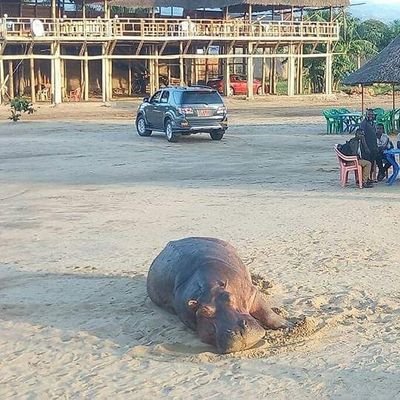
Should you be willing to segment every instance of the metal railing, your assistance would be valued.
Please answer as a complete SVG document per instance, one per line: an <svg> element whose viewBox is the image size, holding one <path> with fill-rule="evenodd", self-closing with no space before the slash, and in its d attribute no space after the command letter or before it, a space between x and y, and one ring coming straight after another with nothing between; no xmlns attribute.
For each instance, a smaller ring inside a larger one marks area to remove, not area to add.
<svg viewBox="0 0 400 400"><path fill-rule="evenodd" d="M39 40L79 40L152 39L166 40L179 38L183 40L190 39L201 39L264 40L339 40L339 28L338 23L302 21L297 22L279 21L259 21L251 22L247 20L239 19L223 20L207 19L141 19L123 18L103 19L99 18L93 19L40 19L41 23L36 23L40 29L34 29L32 24L34 20L29 18L1 18L0 23L0 39L23 40L30 37Z"/></svg>

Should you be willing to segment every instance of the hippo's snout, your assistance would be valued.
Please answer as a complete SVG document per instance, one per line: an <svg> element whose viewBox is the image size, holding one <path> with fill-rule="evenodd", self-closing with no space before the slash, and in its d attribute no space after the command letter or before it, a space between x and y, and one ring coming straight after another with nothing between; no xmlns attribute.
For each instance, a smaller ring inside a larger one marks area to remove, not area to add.
<svg viewBox="0 0 400 400"><path fill-rule="evenodd" d="M250 348L256 344L260 340L264 337L265 331L255 320L250 322L249 320L242 319L237 322L237 326L233 329L226 329L217 336L217 348L218 352L223 354L245 350Z"/></svg>

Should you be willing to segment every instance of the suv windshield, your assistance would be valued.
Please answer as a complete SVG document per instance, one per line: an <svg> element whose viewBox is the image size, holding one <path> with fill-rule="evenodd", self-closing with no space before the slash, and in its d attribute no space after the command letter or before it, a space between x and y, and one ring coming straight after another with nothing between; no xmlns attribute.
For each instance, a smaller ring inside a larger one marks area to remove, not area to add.
<svg viewBox="0 0 400 400"><path fill-rule="evenodd" d="M177 104L223 104L222 100L218 93L214 91L188 91L186 92L175 92L174 94L175 100Z"/></svg>

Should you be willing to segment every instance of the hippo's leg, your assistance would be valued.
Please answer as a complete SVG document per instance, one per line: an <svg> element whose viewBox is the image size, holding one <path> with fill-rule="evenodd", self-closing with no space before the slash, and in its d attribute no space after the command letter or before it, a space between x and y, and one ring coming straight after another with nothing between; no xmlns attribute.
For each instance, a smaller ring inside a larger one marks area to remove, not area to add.
<svg viewBox="0 0 400 400"><path fill-rule="evenodd" d="M257 291L252 305L249 312L254 318L258 320L261 325L265 328L271 329L275 329L286 328L290 327L290 323L286 320L273 311L261 294Z"/></svg>

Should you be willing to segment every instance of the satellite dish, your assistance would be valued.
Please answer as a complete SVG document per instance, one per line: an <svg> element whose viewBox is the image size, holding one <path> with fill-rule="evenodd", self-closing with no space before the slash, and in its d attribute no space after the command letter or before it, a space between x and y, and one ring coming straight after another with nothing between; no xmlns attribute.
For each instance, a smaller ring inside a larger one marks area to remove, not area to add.
<svg viewBox="0 0 400 400"><path fill-rule="evenodd" d="M35 19L32 22L32 32L33 36L38 36L36 37L44 36L45 33L44 26L41 20Z"/></svg>

